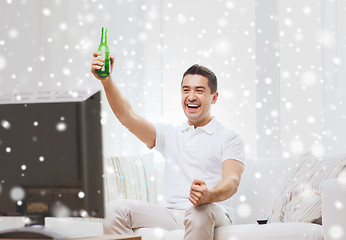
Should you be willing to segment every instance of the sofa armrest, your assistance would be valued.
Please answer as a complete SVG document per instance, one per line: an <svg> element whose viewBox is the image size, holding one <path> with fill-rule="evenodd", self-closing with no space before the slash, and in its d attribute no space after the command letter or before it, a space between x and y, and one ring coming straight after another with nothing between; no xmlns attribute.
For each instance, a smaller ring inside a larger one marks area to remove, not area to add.
<svg viewBox="0 0 346 240"><path fill-rule="evenodd" d="M342 178L333 179L327 180L322 184L322 219L324 240L332 240L345 239L346 235L346 179Z"/></svg>

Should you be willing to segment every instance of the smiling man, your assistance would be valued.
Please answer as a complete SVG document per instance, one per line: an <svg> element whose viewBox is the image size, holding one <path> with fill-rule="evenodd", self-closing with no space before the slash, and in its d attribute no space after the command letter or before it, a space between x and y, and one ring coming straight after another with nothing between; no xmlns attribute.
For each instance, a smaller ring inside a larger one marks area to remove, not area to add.
<svg viewBox="0 0 346 240"><path fill-rule="evenodd" d="M185 74L183 78L181 87L182 91L182 106L186 116L187 116L189 125L192 125L196 127L200 127L205 125L210 122L211 118L211 114L210 112L211 108L211 104L213 104L217 101L218 94L215 90L211 92L211 89L208 85L208 78L197 74ZM193 66L197 68L196 64Z"/></svg>
<svg viewBox="0 0 346 240"><path fill-rule="evenodd" d="M185 72L181 84L182 106L188 121L178 127L166 123L153 124L135 113L128 102L123 96L112 80L112 76L101 78L96 74L95 70L100 69L105 60L100 58L100 52L95 52L91 71L103 84L108 101L114 113L121 123L150 148L153 148L162 153L166 161L165 168L166 201L160 205L156 205L143 202L126 200L115 201L107 205L106 216L104 223L104 232L110 234L133 234L134 229L142 227L157 227L169 230L180 228L185 228L185 240L212 240L215 227L232 224L233 218L232 210L229 200L237 191L243 170L244 152L243 141L235 132L227 129L211 116L211 106L216 103L218 97L217 86L217 79L214 73L207 68L199 65L194 65ZM110 58L113 66L114 58Z"/></svg>

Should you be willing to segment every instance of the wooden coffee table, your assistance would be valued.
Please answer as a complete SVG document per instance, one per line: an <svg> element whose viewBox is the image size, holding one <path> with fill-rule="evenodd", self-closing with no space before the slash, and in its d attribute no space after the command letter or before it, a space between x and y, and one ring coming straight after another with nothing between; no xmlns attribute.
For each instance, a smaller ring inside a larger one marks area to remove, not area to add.
<svg viewBox="0 0 346 240"><path fill-rule="evenodd" d="M91 237L81 238L63 239L59 239L62 240L141 240L141 236L127 236L109 235L105 235L103 236ZM33 239L10 239L13 240L35 240ZM8 238L7 240L9 240Z"/></svg>
<svg viewBox="0 0 346 240"><path fill-rule="evenodd" d="M141 236L131 236L109 235L102 235L104 236L90 237L85 238L81 238L67 239L70 240L141 240Z"/></svg>

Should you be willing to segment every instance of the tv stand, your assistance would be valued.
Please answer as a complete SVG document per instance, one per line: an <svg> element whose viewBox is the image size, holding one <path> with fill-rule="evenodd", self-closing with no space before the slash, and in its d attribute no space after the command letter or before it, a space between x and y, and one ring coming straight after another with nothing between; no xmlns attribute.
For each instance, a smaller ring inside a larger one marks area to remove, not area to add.
<svg viewBox="0 0 346 240"><path fill-rule="evenodd" d="M31 226L27 226L20 228L11 229L3 231L0 232L0 239L61 239L65 237L57 233L49 231L48 229L41 225L33 225Z"/></svg>

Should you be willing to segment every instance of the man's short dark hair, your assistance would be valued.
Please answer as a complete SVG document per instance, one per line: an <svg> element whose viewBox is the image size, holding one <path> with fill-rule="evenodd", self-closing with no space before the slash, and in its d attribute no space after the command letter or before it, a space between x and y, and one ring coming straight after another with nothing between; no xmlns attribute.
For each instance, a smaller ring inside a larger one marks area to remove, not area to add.
<svg viewBox="0 0 346 240"><path fill-rule="evenodd" d="M186 71L183 75L183 79L186 75L192 74L190 75L200 75L206 77L208 80L208 85L211 91L211 94L214 94L217 90L217 78L215 74L209 69L201 65L195 64L188 69Z"/></svg>

